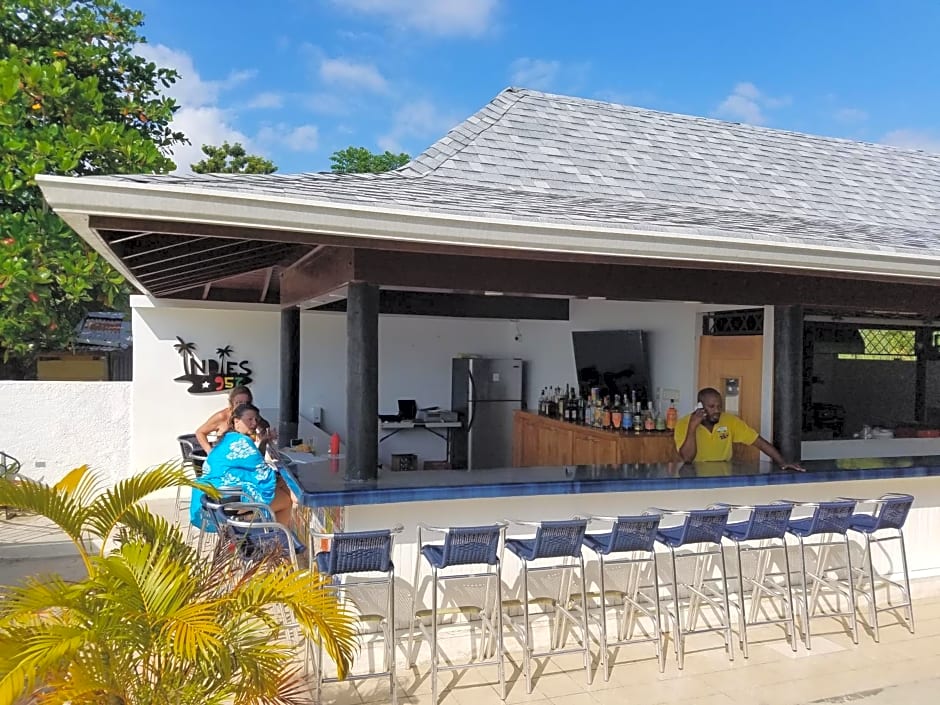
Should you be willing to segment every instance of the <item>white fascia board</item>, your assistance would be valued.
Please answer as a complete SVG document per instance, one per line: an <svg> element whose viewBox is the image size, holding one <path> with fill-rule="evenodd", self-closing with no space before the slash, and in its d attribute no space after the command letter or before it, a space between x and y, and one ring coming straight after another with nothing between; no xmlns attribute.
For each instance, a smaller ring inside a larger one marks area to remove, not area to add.
<svg viewBox="0 0 940 705"><path fill-rule="evenodd" d="M606 226L593 223L571 224L454 215L424 211L181 187L177 185L136 183L90 177L39 176L38 181L49 204L71 224L70 215L125 217L309 233L314 243L316 234L399 242L604 256L795 269L805 272L815 271L940 280L940 260L936 256L805 244L744 238L703 228L668 229L652 224L644 228ZM107 246L97 237L90 239L87 227L77 231L96 248Z"/></svg>
<svg viewBox="0 0 940 705"><path fill-rule="evenodd" d="M179 308L205 310L231 310L248 311L279 312L282 307L277 304L269 304L246 302L235 302L192 299L157 298L149 295L134 294L129 297L129 305L133 309Z"/></svg>

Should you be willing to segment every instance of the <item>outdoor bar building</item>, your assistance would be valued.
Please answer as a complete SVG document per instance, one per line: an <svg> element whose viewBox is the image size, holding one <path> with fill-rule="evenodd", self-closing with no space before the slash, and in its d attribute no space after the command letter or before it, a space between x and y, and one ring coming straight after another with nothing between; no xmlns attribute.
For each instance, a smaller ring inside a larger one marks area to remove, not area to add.
<svg viewBox="0 0 940 705"><path fill-rule="evenodd" d="M707 503L911 492L917 499L909 526L912 574L940 576L940 560L928 542L940 511L940 406L940 155L508 88L404 167L384 174L42 176L39 183L51 207L132 282L134 353L132 461L135 470L177 456L176 435L192 431L223 400L174 380L193 371L182 364L249 377L259 405L277 414L281 438L305 437L304 424L311 419L346 442L342 470L310 480L311 503L345 508L341 521L348 527L387 526L408 515L442 523L507 516L546 519L580 510L622 515L651 505L700 506ZM596 473L596 482L573 480L563 453L529 468L477 473L377 473L395 451L416 449L425 460L444 456L439 437L402 433L380 444L380 414L402 397L449 409L451 358L470 353L526 360L525 402L533 410L542 387L576 383L570 337L575 330L642 329L649 334L652 389L688 413L699 387L735 380L739 413L791 458L809 463L807 474L769 471L729 477L662 477L641 482L635 471ZM893 429L894 437L852 438L868 425Z"/></svg>

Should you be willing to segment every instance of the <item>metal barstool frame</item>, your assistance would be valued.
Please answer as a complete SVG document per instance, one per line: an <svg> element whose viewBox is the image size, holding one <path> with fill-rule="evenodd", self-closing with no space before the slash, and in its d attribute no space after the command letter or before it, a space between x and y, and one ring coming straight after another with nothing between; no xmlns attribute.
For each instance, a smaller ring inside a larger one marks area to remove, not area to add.
<svg viewBox="0 0 940 705"><path fill-rule="evenodd" d="M617 527L625 523L644 523L655 521L648 548L638 548L627 550L617 550L612 540L605 552L589 544L590 534L586 534L582 544L595 554L599 563L599 637L600 659L605 682L609 681L610 669L609 648L651 641L655 642L658 665L661 673L665 671L665 655L661 627L662 622L658 570L655 548L655 536L662 516L654 513L647 513L637 516L618 516L588 515L589 522L602 522L612 524L609 533L613 534ZM631 575L627 589L622 592L624 612L623 623L618 631L618 638L615 642L608 639L607 616L607 597L605 565L629 565ZM650 620L653 626L653 636L639 639L632 638L634 617L637 610ZM645 593L639 583L641 573L648 566L652 575L653 598ZM653 603L654 612L638 601L642 596ZM618 558L608 558L617 554L625 556ZM635 557L644 552L648 554L644 557Z"/></svg>
<svg viewBox="0 0 940 705"><path fill-rule="evenodd" d="M672 609L666 608L667 618L671 625L674 648L679 669L684 669L685 639L688 635L713 632L722 632L729 661L734 661L733 633L727 582L727 569L722 540L724 528L730 513L729 509L705 509L681 510L651 507L646 512L659 514L663 517L682 517L682 523L664 530L681 528L683 535L689 531L689 521L694 518L709 515L719 518L724 515L724 522L716 522L708 531L713 534L700 539L682 539L675 547L669 542L661 527L657 534L657 542L669 550L671 562ZM694 629L702 601L708 603L719 617L724 616L723 623L716 627ZM692 584L678 582L677 558L695 557L696 561ZM681 616L680 585L685 587L690 593L688 600L689 627L683 630ZM705 578L705 570L710 561L702 560L716 555L720 558L721 568L721 578ZM706 589L709 582L721 582L721 604ZM676 556L676 548L695 545L696 549L689 554ZM702 550L701 545L712 544L715 548Z"/></svg>
<svg viewBox="0 0 940 705"><path fill-rule="evenodd" d="M556 525L567 525L577 522L584 523L577 544L578 554L551 554L530 559L525 559L517 555L522 564L522 599L524 624L521 632L510 618L511 632L520 643L523 649L523 671L526 682L527 694L531 694L533 689L531 666L532 659L561 655L571 653L583 653L588 686L592 680L590 644L591 639L588 622L586 579L584 559L581 550L588 521L587 517L577 516L571 519L558 521L528 521L511 519L506 522L512 525L535 528L535 535L532 540L538 544L543 530L550 529ZM579 621L566 607L568 599L558 599L554 609L573 622L580 622L582 644L580 648L553 648L547 651L537 652L532 648L533 641L530 619L528 579L529 573L553 570L571 570L578 567L581 585L581 617ZM533 567L529 567L530 560L542 560L546 558L577 558L577 564L557 563ZM506 539L507 548L520 539Z"/></svg>
<svg viewBox="0 0 940 705"><path fill-rule="evenodd" d="M801 599L799 603L801 610L801 624L804 644L807 650L811 650L811 620L816 617L850 617L852 642L858 645L858 630L853 568L851 558L851 545L848 535L849 524L855 508L855 501L842 499L813 502L804 502L783 499L777 502L790 504L794 508L805 508L814 510L810 516L790 520L787 533L797 538L800 552L801 574ZM814 615L820 592L823 586L846 596L849 603L849 611ZM826 564L832 547L844 546L846 558L847 581L825 577ZM812 536L821 536L821 540L813 542L809 545L819 547L815 572L808 572L805 551L806 539ZM806 531L795 528L794 523L809 520L809 527ZM813 583L811 600L807 584L810 579ZM835 512L833 516L823 516L824 511ZM835 535L842 538L834 540Z"/></svg>
<svg viewBox="0 0 940 705"><path fill-rule="evenodd" d="M794 652L798 649L798 633L796 623L788 545L786 539L786 534L789 518L792 513L792 504L775 502L761 505L740 505L715 502L710 508L727 508L732 512L748 512L747 518L736 522L729 521L725 528L724 535L735 547L738 584L738 602L731 601L738 612L739 644L746 660L749 656L748 626L783 624L787 630L787 634ZM778 619L757 620L762 597L776 598L783 601L785 615ZM784 587L768 580L768 565L771 552L776 549L782 550L784 565ZM779 530L752 531L756 519L760 518L761 513L772 513L786 511ZM742 553L758 553L757 568L754 577L744 577ZM750 619L745 608L745 585L751 589ZM732 526L747 523L745 536L735 535ZM769 542L780 541L777 546Z"/></svg>
<svg viewBox="0 0 940 705"><path fill-rule="evenodd" d="M398 523L393 528L377 531L345 532L322 532L311 529L309 533L311 546L312 565L316 565L317 557L333 550L335 541L362 539L388 536L388 571L370 570L359 571L351 570L334 573L325 573L333 578L334 584L329 587L348 597L347 590L352 587L386 583L387 599L385 620L379 620L385 643L385 671L346 675L346 681L354 681L385 677L389 678L390 696L393 705L397 702L396 658L395 649L397 642L395 616L395 568L392 556L396 536L402 533L404 527ZM336 677L324 677L322 641L318 646L316 656L316 702L321 702L322 684L340 682ZM381 571L387 574L382 578L371 578L361 577L354 580L337 581L344 576ZM318 541L330 541L330 551L313 551L313 545ZM313 659L312 644L308 656Z"/></svg>
<svg viewBox="0 0 940 705"><path fill-rule="evenodd" d="M417 523L417 544L418 554L415 558L415 575L412 591L411 612L412 626L409 630L408 652L409 666L414 667L414 638L416 629L426 636L421 619L415 609L423 557L431 569L430 657L432 696L432 705L438 705L438 672L443 671L454 671L493 665L497 666L501 700L505 700L507 695L505 673L505 654L503 634L502 605L502 554L507 528L506 522L496 522L491 525L443 527ZM495 603L492 615L488 614L488 581L481 608L481 627L485 636L486 630L495 631L496 641L496 652L493 658L458 664L440 664L440 651L438 647L438 588L442 581L481 577L495 579ZM492 570L469 573L440 575L439 570L423 553L426 546L440 546L446 554L453 536L463 535L471 529L478 529L481 534L490 531L495 532L497 543L493 556L494 563L486 563L465 561L447 562L441 569L462 565L493 565ZM442 543L424 544L424 533L430 533L441 537ZM493 615L497 624L491 624Z"/></svg>
<svg viewBox="0 0 940 705"><path fill-rule="evenodd" d="M856 502L856 507L868 507L868 513L855 512L849 526L849 530L862 535L865 539L864 556L867 571L862 567L854 568L859 577L855 587L856 592L869 602L869 619L875 643L880 641L878 612L907 609L907 627L912 635L915 631L909 572L903 528L914 501L913 495L898 493L886 493L877 498L858 498L842 497L842 499ZM903 584L885 577L879 578L887 587L889 605L877 607L875 579L872 554L872 545L895 540L899 541L903 575ZM903 516L883 519L884 508L893 504L907 507L903 509ZM890 593L892 586L900 591L906 601L899 604L890 604ZM866 527L859 522L859 516L872 517L874 526ZM879 532L893 531L897 533L878 537L874 536ZM870 593L862 587L866 578L870 587Z"/></svg>

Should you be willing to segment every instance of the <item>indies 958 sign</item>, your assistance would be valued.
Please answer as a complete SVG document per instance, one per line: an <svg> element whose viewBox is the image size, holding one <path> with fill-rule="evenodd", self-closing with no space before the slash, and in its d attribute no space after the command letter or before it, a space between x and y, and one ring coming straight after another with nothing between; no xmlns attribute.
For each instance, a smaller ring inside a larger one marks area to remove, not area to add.
<svg viewBox="0 0 940 705"><path fill-rule="evenodd" d="M202 359L196 355L196 344L186 342L177 336L178 343L174 344L174 349L181 355L184 374L178 377L173 381L190 383L189 393L196 394L225 392L237 386L252 384L251 369L245 360L238 361L234 359L234 349L228 345L216 349L217 358Z"/></svg>

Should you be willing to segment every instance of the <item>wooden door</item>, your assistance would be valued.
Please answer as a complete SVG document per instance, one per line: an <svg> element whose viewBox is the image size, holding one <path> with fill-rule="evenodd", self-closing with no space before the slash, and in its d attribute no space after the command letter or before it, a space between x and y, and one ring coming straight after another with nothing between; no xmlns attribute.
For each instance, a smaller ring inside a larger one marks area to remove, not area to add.
<svg viewBox="0 0 940 705"><path fill-rule="evenodd" d="M729 400L726 394L726 380L739 379L739 410L734 413L759 432L761 427L763 336L749 336L704 336L700 337L698 388L713 387L723 394L725 409L729 408ZM745 460L759 460L759 451L752 446L742 446L737 444L734 450L734 458Z"/></svg>

